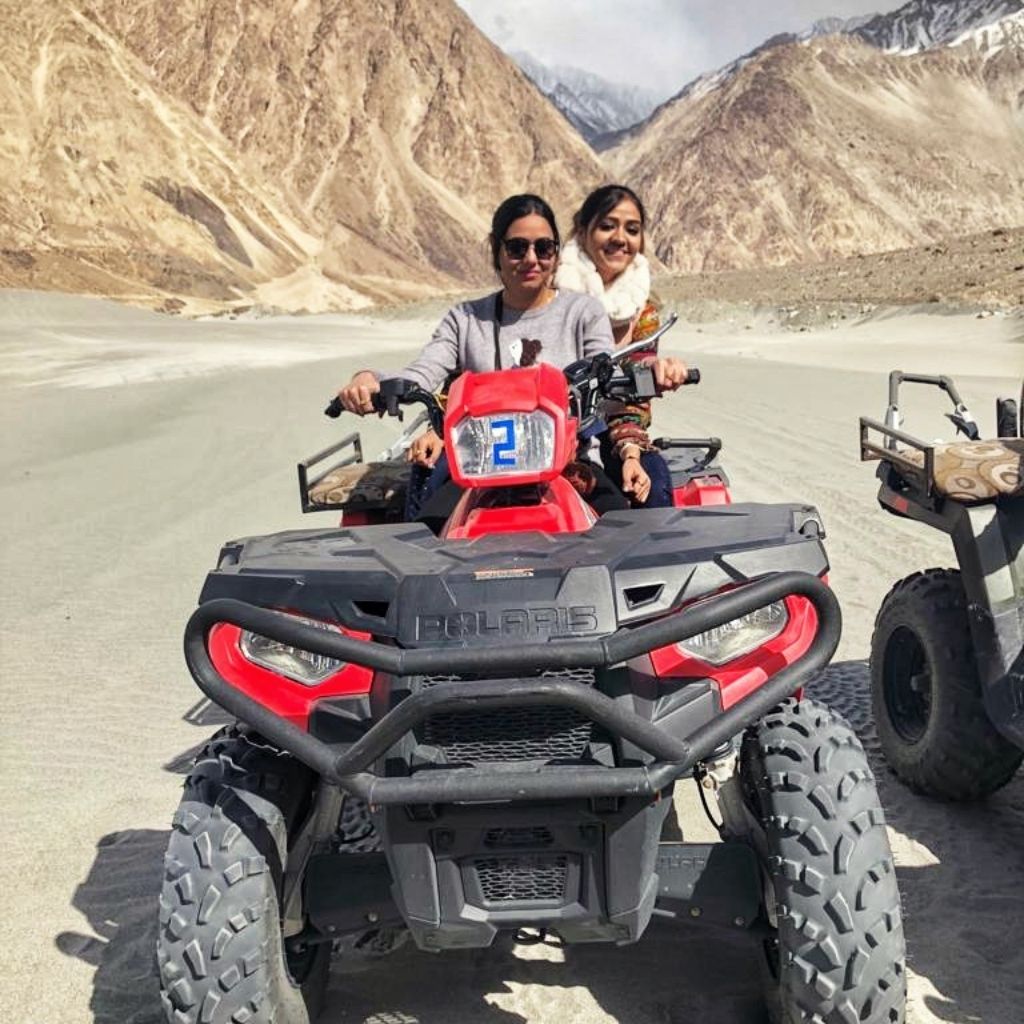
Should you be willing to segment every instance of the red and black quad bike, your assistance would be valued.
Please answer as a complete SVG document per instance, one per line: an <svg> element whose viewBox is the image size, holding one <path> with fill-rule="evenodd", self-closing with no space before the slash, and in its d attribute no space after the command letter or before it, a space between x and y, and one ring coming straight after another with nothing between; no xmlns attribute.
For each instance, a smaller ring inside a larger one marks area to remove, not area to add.
<svg viewBox="0 0 1024 1024"><path fill-rule="evenodd" d="M856 735L827 708L793 697L829 660L840 636L840 608L823 579L828 567L817 512L803 504L728 504L594 514L562 474L603 397L643 399L655 392L649 371L617 365L622 353L558 370L548 365L461 377L452 386L443 419L436 398L402 381L383 386L378 405L389 412L419 401L443 434L454 479L466 489L441 538L416 523L288 531L226 543L185 632L186 663L203 692L239 720L213 738L189 777L168 845L157 955L168 1021L303 1024L314 1019L332 954L353 964L386 955L409 937L424 952L488 947L500 931L547 930L566 943L637 941L655 915L687 927L747 934L763 966L767 1003L778 1022L903 1022L905 1011L904 939L893 861L872 773ZM675 782L684 777L717 802L721 843L661 841Z"/></svg>
<svg viewBox="0 0 1024 1024"><path fill-rule="evenodd" d="M1012 779L1024 756L1024 403L1005 398L996 401L997 439L982 441L977 424L950 377L891 372L889 379L889 403L884 422L860 418L861 460L880 460L878 501L884 510L944 532L951 538L959 568L930 568L899 581L886 596L877 616L871 646L872 707L882 749L894 772L915 791L950 800L978 799L993 793ZM902 383L921 383L942 389L955 407L946 415L967 440L930 444L903 431L898 392Z"/></svg>
<svg viewBox="0 0 1024 1024"><path fill-rule="evenodd" d="M406 489L410 478L409 465L404 456L411 442L429 419L424 410L409 424L397 441L373 461L364 462L361 434L354 432L297 464L300 498L303 512L340 510L342 526L354 526L403 521L406 505ZM728 478L717 460L722 444L718 437L699 438L658 438L653 441L671 470L674 506L719 505L731 503ZM673 313L655 336L636 343L630 350L647 350L679 319ZM583 429L591 433L599 432L605 425L593 413ZM329 407L328 414L337 417L342 407L338 401ZM311 477L311 470L334 458L329 466ZM654 384L646 377L642 384L649 392ZM689 383L699 382L699 374L695 370ZM651 371L638 368L642 375Z"/></svg>

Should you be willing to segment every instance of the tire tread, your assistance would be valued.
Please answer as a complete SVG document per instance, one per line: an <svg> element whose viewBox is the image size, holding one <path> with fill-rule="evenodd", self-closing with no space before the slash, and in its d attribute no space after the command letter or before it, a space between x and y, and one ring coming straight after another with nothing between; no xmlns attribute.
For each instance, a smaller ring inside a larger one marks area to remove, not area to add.
<svg viewBox="0 0 1024 1024"><path fill-rule="evenodd" d="M914 574L894 584L879 609L871 642L871 675L872 709L884 755L895 774L914 791L940 799L963 801L985 798L1009 782L1021 764L1024 753L1001 735L991 722L985 710L967 614L967 602L959 570L932 568ZM902 626L913 631L926 652L932 677L932 716L923 739L912 744L899 735L890 722L884 694L885 648L894 630Z"/></svg>
<svg viewBox="0 0 1024 1024"><path fill-rule="evenodd" d="M770 981L769 1008L777 1024L902 1024L905 1020L905 953L899 897L884 818L863 746L843 719L816 702L789 700L746 734L743 751L745 780L762 825L778 919L779 977Z"/></svg>

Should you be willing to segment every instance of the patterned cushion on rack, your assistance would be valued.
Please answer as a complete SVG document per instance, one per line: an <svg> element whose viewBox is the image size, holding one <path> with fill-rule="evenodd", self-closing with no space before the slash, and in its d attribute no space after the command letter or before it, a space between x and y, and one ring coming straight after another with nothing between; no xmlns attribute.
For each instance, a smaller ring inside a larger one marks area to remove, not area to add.
<svg viewBox="0 0 1024 1024"><path fill-rule="evenodd" d="M990 441L965 441L935 446L933 482L935 492L969 505L991 501L1000 496L1024 494L1024 439L1004 438ZM919 466L924 466L924 452L904 449L900 455Z"/></svg>
<svg viewBox="0 0 1024 1024"><path fill-rule="evenodd" d="M330 472L309 490L310 503L326 508L342 506L385 506L400 499L405 490L409 474L409 465L403 462L370 462L344 466Z"/></svg>

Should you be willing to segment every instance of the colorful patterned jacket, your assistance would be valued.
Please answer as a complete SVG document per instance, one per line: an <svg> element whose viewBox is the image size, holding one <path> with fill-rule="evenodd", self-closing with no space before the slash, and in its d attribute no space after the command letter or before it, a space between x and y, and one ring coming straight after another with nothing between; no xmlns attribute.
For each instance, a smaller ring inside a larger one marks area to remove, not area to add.
<svg viewBox="0 0 1024 1024"><path fill-rule="evenodd" d="M623 450L636 445L642 453L655 450L648 432L652 418L650 402L626 403L610 402L605 405L605 418L608 425L608 435L615 455L621 459ZM654 334L661 325L657 306L650 301L638 314L628 341L635 342ZM630 362L641 362L657 354L657 341L651 350L640 350L629 357Z"/></svg>

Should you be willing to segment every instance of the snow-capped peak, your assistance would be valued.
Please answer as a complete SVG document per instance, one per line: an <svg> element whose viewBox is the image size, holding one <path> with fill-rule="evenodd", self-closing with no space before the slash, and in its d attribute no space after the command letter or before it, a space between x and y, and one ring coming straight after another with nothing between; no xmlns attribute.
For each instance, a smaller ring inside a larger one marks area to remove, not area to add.
<svg viewBox="0 0 1024 1024"><path fill-rule="evenodd" d="M954 47L963 45L972 44L992 55L1013 41L1024 44L1024 9L993 23L971 28L952 40L949 45Z"/></svg>
<svg viewBox="0 0 1024 1024"><path fill-rule="evenodd" d="M596 74L568 66L547 66L526 52L516 51L509 54L522 70L553 103L588 142L593 142L601 135L628 127L646 118L664 95L640 87L611 82Z"/></svg>
<svg viewBox="0 0 1024 1024"><path fill-rule="evenodd" d="M995 23L1024 10L1024 0L911 0L906 5L892 12L875 16L854 29L849 33L889 53L912 54L943 45L954 45L967 34Z"/></svg>

